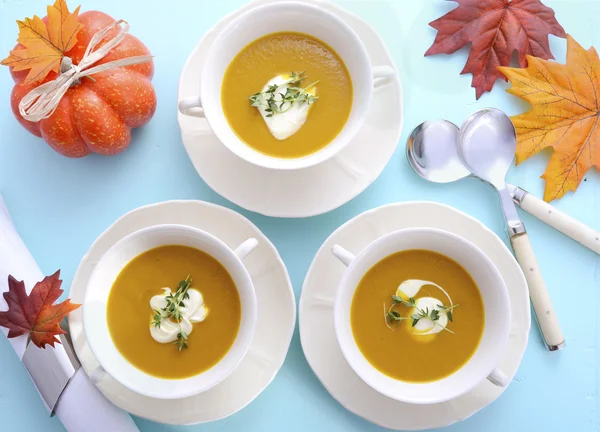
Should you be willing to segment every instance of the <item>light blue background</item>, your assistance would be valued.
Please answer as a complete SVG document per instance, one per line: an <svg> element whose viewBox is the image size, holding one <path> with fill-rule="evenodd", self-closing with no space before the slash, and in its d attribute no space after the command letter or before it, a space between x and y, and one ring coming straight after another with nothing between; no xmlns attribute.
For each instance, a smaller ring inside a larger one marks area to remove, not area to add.
<svg viewBox="0 0 600 432"><path fill-rule="evenodd" d="M298 299L304 276L318 247L335 228L361 212L386 203L413 200L431 200L449 204L480 219L507 241L494 192L472 179L444 186L425 183L410 170L404 158L404 144L411 129L425 119L446 118L460 124L469 113L483 106L496 106L514 115L527 107L505 92L506 84L498 81L492 93L476 101L470 75L459 76L469 51L464 49L451 56L422 57L436 34L427 24L454 6L441 0L344 0L337 3L362 17L380 32L395 60L404 85L405 127L398 149L380 178L358 197L336 211L317 217L298 220L273 219L244 211L211 191L195 172L182 146L176 119L176 99L179 74L186 59L200 37L222 17L245 3L241 0L179 0L171 2L144 0L82 0L82 10L99 9L130 22L132 33L142 39L156 57L155 85L159 105L152 123L134 133L132 146L120 156L69 160L53 152L44 142L25 131L13 118L8 104L12 83L7 69L0 69L0 188L21 234L46 275L60 268L68 288L80 259L97 236L122 214L141 205L171 199L201 199L233 208L251 219L276 244L287 266ZM526 214L522 213L567 340L567 350L551 354L544 349L536 326L532 328L529 346L514 382L496 402L463 423L452 426L446 431L600 431L599 376L600 257ZM296 330L286 362L272 384L250 406L227 419L211 424L180 428L134 419L142 431L174 430L205 431L263 431L286 430L373 431L379 429L343 409L323 388L304 359ZM57 418L49 418L26 373L5 339L0 337L0 430L55 431L64 430ZM545 3L554 8L559 21L585 48L597 42L600 35L600 1L549 0ZM600 177L589 172L578 191L553 204L596 229L600 229ZM47 0L0 0L0 56L7 55L17 36L15 20L36 14L44 16ZM543 187L541 176L548 158L547 152L510 171L510 181L541 197ZM564 61L566 41L551 37L552 50L559 61Z"/></svg>

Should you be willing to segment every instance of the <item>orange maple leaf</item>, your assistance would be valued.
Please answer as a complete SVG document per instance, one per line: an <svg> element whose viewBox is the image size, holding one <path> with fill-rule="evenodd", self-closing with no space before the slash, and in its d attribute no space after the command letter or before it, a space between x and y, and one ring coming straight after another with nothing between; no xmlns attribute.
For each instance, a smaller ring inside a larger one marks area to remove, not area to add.
<svg viewBox="0 0 600 432"><path fill-rule="evenodd" d="M528 55L528 67L524 69L502 67L498 68L509 80L513 86L506 91L531 103L532 107L529 111L511 118L517 130L517 144L516 159L518 164L535 154L549 147L553 147L553 153L542 177L545 181L544 200L549 201L562 197L566 192L576 190L588 170L593 166L600 170L600 61L596 50L592 47L588 50L583 49L571 36L567 35L567 53L566 64L543 60Z"/></svg>
<svg viewBox="0 0 600 432"><path fill-rule="evenodd" d="M8 277L9 290L3 294L8 306L8 311L0 312L0 325L9 329L8 338L29 334L32 343L41 348L50 345L54 347L55 342L61 343L57 336L66 333L60 326L60 321L73 310L77 309L80 305L71 303L69 299L55 305L53 304L63 292L61 288L60 270L51 276L46 277L35 285L28 297L23 281L18 281L12 276Z"/></svg>
<svg viewBox="0 0 600 432"><path fill-rule="evenodd" d="M71 14L64 0L56 0L53 6L47 6L47 24L37 16L26 18L22 21L17 21L19 32L17 42L23 46L10 51L10 55L0 62L0 64L13 67L15 71L30 70L23 84L43 80L50 71L58 72L64 54L73 48L77 41L77 34L82 25L77 21L80 6Z"/></svg>

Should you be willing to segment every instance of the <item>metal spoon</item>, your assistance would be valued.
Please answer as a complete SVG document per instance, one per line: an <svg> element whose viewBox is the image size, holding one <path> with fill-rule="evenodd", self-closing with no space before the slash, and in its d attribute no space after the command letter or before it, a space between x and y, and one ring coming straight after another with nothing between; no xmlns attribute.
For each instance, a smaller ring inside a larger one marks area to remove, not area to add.
<svg viewBox="0 0 600 432"><path fill-rule="evenodd" d="M408 139L406 148L409 164L418 175L427 180L439 183L447 183L471 176L471 172L464 166L458 155L457 144L460 129L454 124L445 120L434 120L424 122L415 128ZM514 202L524 210L593 251L600 254L600 233L524 190L524 189L508 184L507 186Z"/></svg>
<svg viewBox="0 0 600 432"><path fill-rule="evenodd" d="M459 133L457 149L459 158L472 175L493 186L498 192L514 252L527 280L533 308L545 341L551 352L565 347L565 340L556 316L529 239L506 184L505 177L513 161L516 148L516 131L509 117L501 111L487 107L472 114L464 123Z"/></svg>

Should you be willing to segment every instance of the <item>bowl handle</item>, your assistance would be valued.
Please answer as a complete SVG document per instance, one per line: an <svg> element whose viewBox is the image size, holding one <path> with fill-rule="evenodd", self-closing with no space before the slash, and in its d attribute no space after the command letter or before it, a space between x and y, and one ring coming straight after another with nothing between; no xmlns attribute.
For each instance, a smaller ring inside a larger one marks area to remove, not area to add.
<svg viewBox="0 0 600 432"><path fill-rule="evenodd" d="M506 387L509 383L510 380L508 378L502 371L498 369L494 369L487 378L491 383L497 386L502 387Z"/></svg>
<svg viewBox="0 0 600 432"><path fill-rule="evenodd" d="M337 244L333 246L331 250L334 256L340 260L344 265L348 267L355 258L355 256L339 245L337 245Z"/></svg>
<svg viewBox="0 0 600 432"><path fill-rule="evenodd" d="M258 245L258 240L255 238L250 238L246 240L235 249L234 252L238 257L240 260L244 260L244 258L252 252Z"/></svg>
<svg viewBox="0 0 600 432"><path fill-rule="evenodd" d="M383 86L393 81L391 80L397 73L395 69L389 66L383 66L376 66L372 68L373 74L373 86L375 89Z"/></svg>
<svg viewBox="0 0 600 432"><path fill-rule="evenodd" d="M179 111L183 114L186 115L204 118L205 117L204 112L201 101L200 96L193 96L191 97L187 97L179 101L178 106Z"/></svg>

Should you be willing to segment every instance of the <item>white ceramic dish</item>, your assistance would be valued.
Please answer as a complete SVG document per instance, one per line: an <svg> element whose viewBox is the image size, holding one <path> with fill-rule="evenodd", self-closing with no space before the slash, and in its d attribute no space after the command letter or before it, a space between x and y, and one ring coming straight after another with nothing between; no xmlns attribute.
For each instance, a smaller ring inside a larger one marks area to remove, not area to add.
<svg viewBox="0 0 600 432"><path fill-rule="evenodd" d="M236 212L223 207L200 201L169 201L139 208L124 215L100 235L83 258L75 275L70 291L72 302L82 303L90 277L96 263L111 246L132 232L151 226L163 224L181 224L201 229L219 238L232 249L252 236L258 240L259 246L243 261L255 287L258 312L255 334L247 353L237 368L222 382L209 390L197 395L175 400L157 399L135 393L109 376L97 384L98 388L112 403L133 414L156 422L181 425L208 422L224 418L240 410L252 401L267 387L281 367L286 356L295 326L296 305L292 288L287 271L276 249L264 234L248 220ZM88 344L83 329L82 308L69 315L70 332L78 358L87 374L93 374L99 365Z"/></svg>
<svg viewBox="0 0 600 432"><path fill-rule="evenodd" d="M526 282L518 264L501 239L476 219L445 205L426 202L389 204L363 213L339 228L325 241L314 258L304 282L299 307L299 330L304 353L310 366L330 394L348 410L382 427L399 430L420 430L444 427L468 418L492 402L501 395L504 389L484 380L470 391L459 397L442 403L427 405L411 404L400 402L382 395L363 382L353 371L344 358L336 339L333 316L336 289L344 273L344 268L331 253L333 244L341 244L352 253L358 253L374 240L388 233L406 228L425 227L443 229L465 238L482 250L494 263L500 272L509 292L512 316L511 329L508 342L498 366L510 380L514 377L526 349L530 325L530 306Z"/></svg>
<svg viewBox="0 0 600 432"><path fill-rule="evenodd" d="M228 149L247 162L269 169L298 170L319 164L338 154L353 139L364 123L373 98L373 87L379 87L390 82L396 71L388 65L372 67L366 48L354 30L334 14L319 6L297 1L282 1L255 7L244 12L228 23L217 35L211 44L200 78L200 96L191 96L179 101L179 110L184 114L205 117L217 137ZM234 57L250 42L269 34L285 31L304 33L323 41L333 48L345 63L353 83L353 100L350 115L342 131L325 148L304 157L291 159L277 158L260 153L245 144L231 129L224 115L221 100L221 91L224 74Z"/></svg>
<svg viewBox="0 0 600 432"><path fill-rule="evenodd" d="M399 141L402 125L402 93L399 79L396 75L385 87L374 92L372 102L364 124L352 141L334 157L319 165L300 170L273 170L256 166L239 157L223 145L212 131L206 119L177 114L184 145L195 168L204 181L216 192L243 208L273 217L308 217L328 212L344 204L359 194L377 178L391 157ZM236 16L261 5L282 0L259 0L245 5L219 22L213 29L205 34L188 59L180 77L178 100L200 94L200 75L206 61L207 52L217 36ZM392 58L375 30L359 18L328 2L312 0L302 2L318 5L345 21L356 33L364 43L372 65L395 67Z"/></svg>
<svg viewBox="0 0 600 432"><path fill-rule="evenodd" d="M116 380L136 393L159 399L178 399L201 393L217 385L233 372L245 355L253 338L257 317L256 297L252 281L242 261L258 244L255 238L247 239L233 251L216 237L202 230L184 225L164 224L149 227L133 232L117 242L102 256L96 265L88 283L83 304L83 320L85 334L94 355L102 368L94 372L95 381L100 377L100 370L105 371ZM113 284L124 267L137 256L151 249L172 244L184 245L195 248L207 253L221 263L232 277L240 297L241 318L239 331L230 349L218 363L206 371L185 379L172 380L155 377L142 371L127 361L114 344L107 325L107 307L109 295Z"/></svg>
<svg viewBox="0 0 600 432"><path fill-rule="evenodd" d="M333 245L332 252L347 268L339 284L334 307L334 321L337 339L345 359L359 377L376 391L392 399L413 404L433 404L448 401L468 392L485 379L497 385L504 386L508 385L508 379L502 371L496 368L504 351L510 330L511 318L509 296L501 275L490 259L477 247L467 240L455 234L443 230L431 228L408 228L386 234L369 244L356 257L338 245ZM397 380L384 374L371 365L361 352L353 336L350 317L352 303L355 291L363 277L373 266L386 257L395 253L412 249L421 249L433 251L449 257L460 264L471 276L477 285L482 296L485 312L485 323L482 337L475 353L459 370L440 380L423 383L414 383Z"/></svg>

